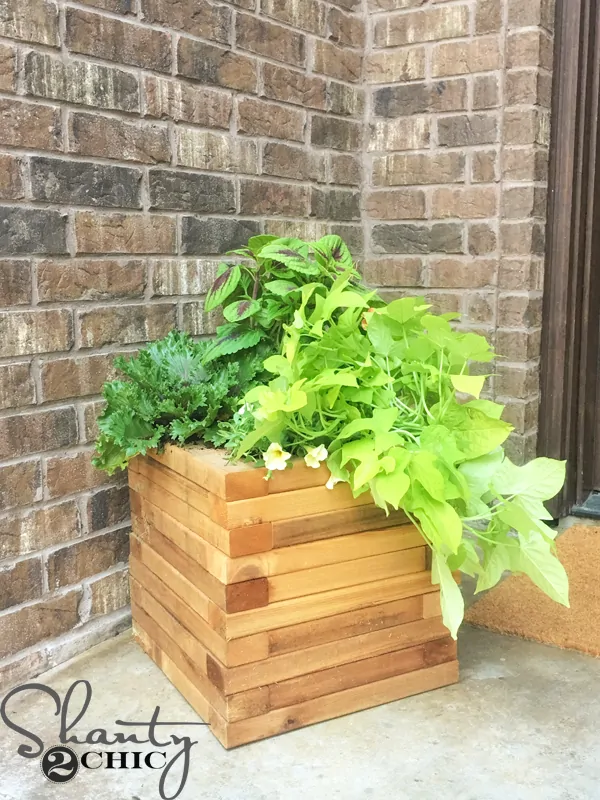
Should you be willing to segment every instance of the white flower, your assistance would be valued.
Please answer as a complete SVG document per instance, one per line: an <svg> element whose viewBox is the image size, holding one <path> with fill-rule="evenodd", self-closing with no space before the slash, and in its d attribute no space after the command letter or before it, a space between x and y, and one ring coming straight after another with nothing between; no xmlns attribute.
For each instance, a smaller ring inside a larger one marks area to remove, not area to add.
<svg viewBox="0 0 600 800"><path fill-rule="evenodd" d="M304 322L299 312L297 310L294 312L294 316L293 327L297 329L302 329L304 326Z"/></svg>
<svg viewBox="0 0 600 800"><path fill-rule="evenodd" d="M244 415L249 408L247 404L246 405L245 403L241 405L237 413L241 415Z"/></svg>
<svg viewBox="0 0 600 800"><path fill-rule="evenodd" d="M313 468L318 469L322 461L326 460L328 456L328 452L324 445L321 445L306 452L304 459L307 466Z"/></svg>
<svg viewBox="0 0 600 800"><path fill-rule="evenodd" d="M326 484L326 488L332 490L337 483L342 482L342 479L334 477L333 475L330 475L330 477Z"/></svg>
<svg viewBox="0 0 600 800"><path fill-rule="evenodd" d="M286 462L291 456L291 454L284 451L279 443L272 443L271 444L265 453L263 453L263 457L267 470L286 470Z"/></svg>

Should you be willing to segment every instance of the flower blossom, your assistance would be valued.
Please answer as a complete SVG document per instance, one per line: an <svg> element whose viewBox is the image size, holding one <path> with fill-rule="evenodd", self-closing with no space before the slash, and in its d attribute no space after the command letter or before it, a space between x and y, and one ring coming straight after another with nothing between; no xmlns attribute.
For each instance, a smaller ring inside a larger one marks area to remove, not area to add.
<svg viewBox="0 0 600 800"><path fill-rule="evenodd" d="M268 470L285 470L287 465L286 462L291 457L290 453L284 451L279 443L271 443L266 452L262 454L264 459L265 465Z"/></svg>
<svg viewBox="0 0 600 800"><path fill-rule="evenodd" d="M326 460L328 456L328 451L323 444L308 451L305 456L304 459L307 466L315 469L319 468L322 461Z"/></svg>

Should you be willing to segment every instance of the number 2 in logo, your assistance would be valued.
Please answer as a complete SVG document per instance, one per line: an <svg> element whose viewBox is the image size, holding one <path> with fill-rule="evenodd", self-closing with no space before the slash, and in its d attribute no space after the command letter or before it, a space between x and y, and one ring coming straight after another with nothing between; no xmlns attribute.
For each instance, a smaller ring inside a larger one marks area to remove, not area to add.
<svg viewBox="0 0 600 800"><path fill-rule="evenodd" d="M64 783L70 781L77 774L79 767L79 761L75 752L71 748L60 745L47 749L42 755L40 764L41 770L45 777L50 781L56 783Z"/></svg>

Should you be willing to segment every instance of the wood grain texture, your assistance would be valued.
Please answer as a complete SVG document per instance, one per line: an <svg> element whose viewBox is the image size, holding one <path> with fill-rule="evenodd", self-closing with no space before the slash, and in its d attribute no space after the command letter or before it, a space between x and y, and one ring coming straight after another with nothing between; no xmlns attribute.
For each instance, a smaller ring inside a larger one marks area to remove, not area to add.
<svg viewBox="0 0 600 800"><path fill-rule="evenodd" d="M447 638L448 632L439 619L417 621L307 648L303 650L271 657L260 663L259 668L255 663L227 669L209 656L207 662L208 676L225 695L234 694L261 685L283 681L294 676L315 672L332 666L363 659L384 653L405 648L441 638Z"/></svg>
<svg viewBox="0 0 600 800"><path fill-rule="evenodd" d="M243 463L229 464L226 455L222 450L213 450L199 446L190 446L183 448L167 444L163 453L150 452L149 457L216 495L228 501L248 499L299 489L324 486L328 479L329 474L325 466L315 469L307 467L303 460L293 460L285 471L273 473L269 481L265 480L268 470Z"/></svg>
<svg viewBox="0 0 600 800"><path fill-rule="evenodd" d="M452 661L337 692L324 698L318 698L237 722L228 724L211 706L191 680L185 676L175 663L156 646L149 645L146 651L205 722L210 723L210 729L227 750L228 749L330 719L456 683L458 679L458 662ZM145 645L143 637L138 633L138 640Z"/></svg>
<svg viewBox="0 0 600 800"><path fill-rule="evenodd" d="M264 608L228 616L226 624L227 630L227 638L237 638L260 632L330 616L353 610L365 608L394 600L423 594L431 589L431 576L429 572L422 572L416 574L396 577L332 590L271 604Z"/></svg>
<svg viewBox="0 0 600 800"><path fill-rule="evenodd" d="M369 531L279 548L267 552L232 558L206 540L202 535L191 530L149 500L147 496L143 497L131 489L132 515L139 521L144 520L192 557L218 580L223 583L234 583L257 578L284 574L313 568L423 546L423 538L414 526L406 525L380 530Z"/></svg>
<svg viewBox="0 0 600 800"><path fill-rule="evenodd" d="M139 473L129 471L129 487L145 500L155 501L159 498L160 507L174 519L200 536L230 557L237 557L271 550L273 545L271 524L267 523L238 530L229 530L215 523L206 515L189 505L185 501L151 481Z"/></svg>
<svg viewBox="0 0 600 800"><path fill-rule="evenodd" d="M264 472L245 465L226 466L221 453L198 448L167 447L163 454L135 459L129 472L133 533L131 539L131 595L136 639L209 725L224 747L231 747L457 681L456 646L442 622L438 587L432 585L424 539L401 513L387 516L364 495L356 501L346 485L327 491L325 470L311 470L301 463L265 482Z"/></svg>

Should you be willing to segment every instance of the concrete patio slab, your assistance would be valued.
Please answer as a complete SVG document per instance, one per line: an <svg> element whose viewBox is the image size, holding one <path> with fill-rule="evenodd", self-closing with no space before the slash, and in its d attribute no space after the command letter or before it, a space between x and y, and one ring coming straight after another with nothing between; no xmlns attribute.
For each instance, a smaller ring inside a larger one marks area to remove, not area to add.
<svg viewBox="0 0 600 800"><path fill-rule="evenodd" d="M168 740L173 732L199 742L191 748L189 777L179 797L183 800L408 800L593 800L600 796L600 659L467 627L461 633L461 680L460 684L226 752L205 727L162 727L158 735ZM76 679L87 679L94 691L89 709L72 731L83 738L92 728L105 728L111 736L118 728L114 720L148 721L156 705L160 706L160 720L172 722L198 722L193 710L126 633L36 680L54 688L61 698ZM160 769L83 769L68 783L52 784L42 776L39 758L25 759L16 753L25 738L0 723L0 799L5 800L150 800L159 797ZM14 695L6 705L10 720L41 737L45 748L58 744L59 723L51 697L40 692ZM167 747L74 745L76 752L111 750L162 750L171 759L181 748L172 744ZM171 797L180 779L174 766L166 794ZM82 707L75 694L68 709L71 720ZM136 728L141 738L148 730Z"/></svg>

